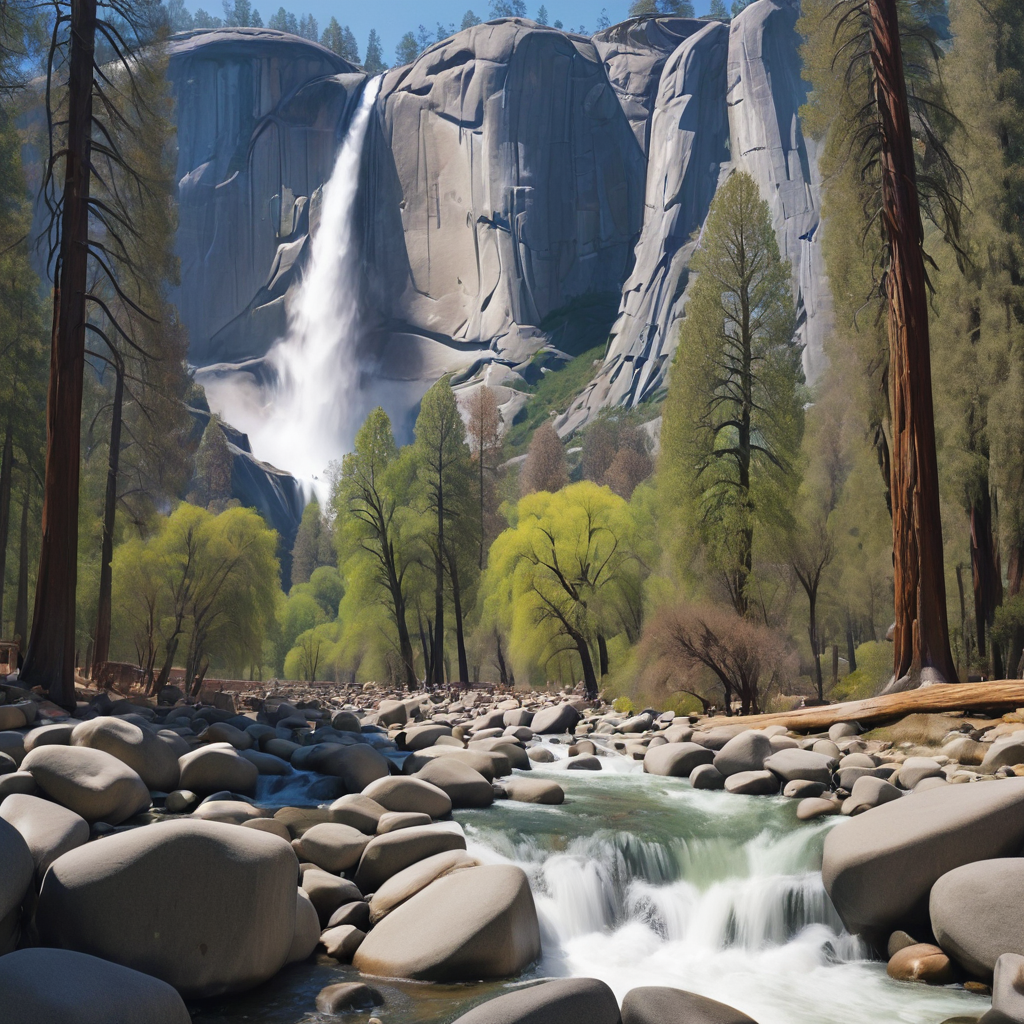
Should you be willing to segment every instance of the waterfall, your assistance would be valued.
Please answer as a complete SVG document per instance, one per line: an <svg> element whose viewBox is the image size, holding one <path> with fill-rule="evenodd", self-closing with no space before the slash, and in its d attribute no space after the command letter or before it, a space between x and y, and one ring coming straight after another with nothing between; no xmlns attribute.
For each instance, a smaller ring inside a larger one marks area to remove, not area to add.
<svg viewBox="0 0 1024 1024"><path fill-rule="evenodd" d="M350 450L356 427L359 370L356 352L360 326L358 295L360 259L355 216L361 163L366 135L382 79L378 76L366 84L329 178L323 189L319 226L312 241L307 267L289 308L287 333L271 349L265 359L277 380L259 408L215 386L217 405L224 418L248 434L255 456L292 473L324 501L327 496L326 468Z"/></svg>

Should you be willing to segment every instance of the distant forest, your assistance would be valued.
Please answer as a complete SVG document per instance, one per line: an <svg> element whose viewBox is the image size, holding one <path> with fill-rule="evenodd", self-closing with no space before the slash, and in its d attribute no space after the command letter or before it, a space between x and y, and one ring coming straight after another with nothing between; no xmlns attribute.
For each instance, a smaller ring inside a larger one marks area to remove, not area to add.
<svg viewBox="0 0 1024 1024"><path fill-rule="evenodd" d="M223 0L223 17L217 17L200 8L193 15L185 6L184 0L167 0L167 8L172 32L236 26L269 28L287 32L320 43L350 62L361 65L370 74L378 74L390 67L399 67L412 62L428 47L453 35L457 32L481 23L483 19L470 8L465 12L459 26L437 22L433 30L422 24L404 34L397 45L393 65L385 60L378 32L371 28L361 59L358 42L349 27L341 25L333 15L321 32L316 18L311 14L297 15L281 6L266 22L249 0ZM690 0L634 0L629 11L629 17L660 14L694 18L694 8ZM491 0L487 17L491 19L510 17L529 17L526 0ZM532 18L536 23L583 35L592 34L585 25L567 26L557 18L552 21L546 6L542 3ZM708 18L727 18L740 12L752 0L734 0L728 10L724 0L711 0ZM599 33L610 26L607 10L603 7L596 19L593 31Z"/></svg>

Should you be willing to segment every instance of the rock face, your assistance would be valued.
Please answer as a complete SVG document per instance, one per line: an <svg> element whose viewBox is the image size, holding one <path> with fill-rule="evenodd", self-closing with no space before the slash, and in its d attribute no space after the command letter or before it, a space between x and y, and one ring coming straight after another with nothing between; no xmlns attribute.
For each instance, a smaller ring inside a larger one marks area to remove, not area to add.
<svg viewBox="0 0 1024 1024"><path fill-rule="evenodd" d="M851 932L878 935L927 920L929 891L941 876L963 865L992 858L1016 855L1024 844L1024 779L1008 779L972 786L954 786L913 795L875 807L831 830L825 840L822 873L824 885L840 917Z"/></svg>
<svg viewBox="0 0 1024 1024"><path fill-rule="evenodd" d="M508 864L463 869L436 881L394 910L366 936L352 963L363 973L425 981L452 982L509 977L521 971L540 955L540 935L536 911L526 875L520 868Z"/></svg>
<svg viewBox="0 0 1024 1024"><path fill-rule="evenodd" d="M175 821L119 833L68 852L51 864L40 893L36 921L42 940L47 944L88 953L165 980L185 996L199 998L249 988L270 978L287 960L295 932L297 860L287 843L274 835L236 826L204 821Z"/></svg>
<svg viewBox="0 0 1024 1024"><path fill-rule="evenodd" d="M622 1004L622 1024L756 1024L752 1018L728 1005L694 993L668 987L652 986L633 989L626 994Z"/></svg>
<svg viewBox="0 0 1024 1024"><path fill-rule="evenodd" d="M33 1024L50 1021L66 1024L136 1024L142 1020L150 1024L189 1024L191 1017L180 995L164 981L99 958L66 950L42 948L28 948L0 957L0 990L3 994L3 1019L10 1024Z"/></svg>
<svg viewBox="0 0 1024 1024"><path fill-rule="evenodd" d="M1015 857L979 861L959 867L943 875L932 887L929 902L931 925L940 947L971 974L986 980L992 977L998 958L1005 953L1024 955L1024 922L1017 910L1024 898L1024 858Z"/></svg>

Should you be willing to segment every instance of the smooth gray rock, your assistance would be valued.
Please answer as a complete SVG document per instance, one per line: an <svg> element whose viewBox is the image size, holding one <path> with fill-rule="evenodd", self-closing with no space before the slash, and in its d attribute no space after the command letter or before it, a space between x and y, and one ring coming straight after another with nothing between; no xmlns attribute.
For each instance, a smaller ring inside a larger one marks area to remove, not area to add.
<svg viewBox="0 0 1024 1024"><path fill-rule="evenodd" d="M12 824L0 819L0 908L0 954L8 953L16 945L18 938L21 905L31 885L35 868L32 852L23 836Z"/></svg>
<svg viewBox="0 0 1024 1024"><path fill-rule="evenodd" d="M312 955L318 945L321 931L319 917L307 893L299 887L296 891L296 911L295 926L292 942L286 958L286 964L304 961Z"/></svg>
<svg viewBox="0 0 1024 1024"><path fill-rule="evenodd" d="M758 731L748 730L730 739L716 754L713 761L714 766L726 777L742 772L761 771L767 758L773 755L769 737Z"/></svg>
<svg viewBox="0 0 1024 1024"><path fill-rule="evenodd" d="M466 849L466 839L457 828L450 829L442 825L429 825L404 829L375 837L365 846L354 876L355 885L363 892L374 892L385 882L400 871L427 857L448 851Z"/></svg>
<svg viewBox="0 0 1024 1024"><path fill-rule="evenodd" d="M1024 847L1024 779L1010 779L966 786L954 786L886 803L848 820L831 830L825 840L822 875L826 889L848 930L883 937L900 927L910 931L927 918L930 887L943 875L967 863L1016 854Z"/></svg>
<svg viewBox="0 0 1024 1024"><path fill-rule="evenodd" d="M837 763L835 758L808 750L792 748L774 751L764 762L764 768L771 771L785 783L798 780L820 783L826 786L830 785L833 771Z"/></svg>
<svg viewBox="0 0 1024 1024"><path fill-rule="evenodd" d="M18 950L0 958L0 990L3 994L2 1018L5 1024L139 1024L190 1024L191 1016L178 992L166 982L138 971L92 956L68 950L35 947Z"/></svg>
<svg viewBox="0 0 1024 1024"><path fill-rule="evenodd" d="M374 781L363 790L363 794L392 812L422 812L433 818L442 818L451 814L452 800L444 790L422 779L397 776L388 776Z"/></svg>
<svg viewBox="0 0 1024 1024"><path fill-rule="evenodd" d="M369 923L376 924L397 907L438 879L458 870L478 866L479 862L464 850L456 849L430 856L416 862L393 875L379 887L369 900Z"/></svg>
<svg viewBox="0 0 1024 1024"><path fill-rule="evenodd" d="M453 982L508 977L518 973L538 957L541 951L538 919L527 877L521 869L511 864L467 868L438 879L393 911L366 935L352 962L362 973L424 981Z"/></svg>
<svg viewBox="0 0 1024 1024"><path fill-rule="evenodd" d="M302 837L293 841L293 847L301 860L310 862L331 873L340 873L348 870L358 864L363 852L370 840L359 830L349 825L331 822L314 825L305 831Z"/></svg>
<svg viewBox="0 0 1024 1024"><path fill-rule="evenodd" d="M362 793L344 795L333 802L329 809L330 820L355 827L367 835L375 835L380 819L388 810Z"/></svg>
<svg viewBox="0 0 1024 1024"><path fill-rule="evenodd" d="M163 979L188 998L203 998L256 986L275 974L286 961L295 932L297 862L289 845L274 835L226 824L194 820L176 820L110 835L64 854L52 863L40 891L36 920L42 942L88 953Z"/></svg>
<svg viewBox="0 0 1024 1024"><path fill-rule="evenodd" d="M590 978L568 978L549 981L519 989L486 1001L459 1017L453 1024L620 1024L619 1008L613 992L603 981Z"/></svg>
<svg viewBox="0 0 1024 1024"><path fill-rule="evenodd" d="M759 771L743 771L732 774L725 778L725 788L728 792L741 795L773 795L779 792L779 782L778 777L768 770Z"/></svg>
<svg viewBox="0 0 1024 1024"><path fill-rule="evenodd" d="M787 782L783 789L783 795L789 798L800 799L806 799L817 798L827 791L828 786L822 783L799 779Z"/></svg>
<svg viewBox="0 0 1024 1024"><path fill-rule="evenodd" d="M48 745L38 747L27 754L22 762L22 769L31 773L37 785L48 797L78 814L90 823L103 821L111 825L117 825L150 806L149 790L137 773L116 757L101 750L84 747Z"/></svg>
<svg viewBox="0 0 1024 1024"><path fill-rule="evenodd" d="M229 743L218 743L200 747L179 758L180 774L179 788L203 795L225 790L248 795L254 795L259 774L257 766L243 757Z"/></svg>
<svg viewBox="0 0 1024 1024"><path fill-rule="evenodd" d="M730 1006L697 994L673 988L652 986L635 988L626 993L622 1003L622 1024L757 1024L753 1019Z"/></svg>
<svg viewBox="0 0 1024 1024"><path fill-rule="evenodd" d="M1024 1024L1024 958L1020 954L1007 952L999 956L995 965L992 987L992 1012L1006 1016L1006 1020L1015 1024ZM981 1019L989 1024L987 1014Z"/></svg>
<svg viewBox="0 0 1024 1024"><path fill-rule="evenodd" d="M979 769L982 774L993 774L999 767L1024 763L1024 740L1008 738L1001 742L997 740L986 753Z"/></svg>
<svg viewBox="0 0 1024 1024"><path fill-rule="evenodd" d="M322 927L326 927L334 914L340 907L352 902L361 900L362 894L359 888L352 882L318 868L311 868L303 872L300 886L307 894L318 915Z"/></svg>
<svg viewBox="0 0 1024 1024"><path fill-rule="evenodd" d="M327 986L318 993L316 1000L316 1007L321 1013L333 1015L355 1010L369 1010L376 1006L383 1005L385 1001L382 995L375 989L361 982L346 982Z"/></svg>
<svg viewBox="0 0 1024 1024"><path fill-rule="evenodd" d="M531 727L536 735L572 733L582 716L572 705L565 703L551 707L543 708L535 713Z"/></svg>
<svg viewBox="0 0 1024 1024"><path fill-rule="evenodd" d="M349 746L326 744L313 758L309 767L324 774L340 778L346 789L351 793L361 792L371 783L389 775L390 768L387 759L372 746L366 743L357 743Z"/></svg>
<svg viewBox="0 0 1024 1024"><path fill-rule="evenodd" d="M521 802L554 805L563 804L565 796L564 791L558 783L549 779L527 779L516 775L511 778L503 781L501 785L507 799Z"/></svg>
<svg viewBox="0 0 1024 1024"><path fill-rule="evenodd" d="M53 860L65 853L88 842L90 835L89 823L79 815L59 804L30 795L14 794L7 797L0 806L0 817L12 825L20 832L28 846L34 862L37 876L40 880Z"/></svg>
<svg viewBox="0 0 1024 1024"><path fill-rule="evenodd" d="M701 745L688 742L670 742L648 750L643 760L644 772L656 775L676 777L689 777L695 767L702 764L709 764L714 758L714 753Z"/></svg>
<svg viewBox="0 0 1024 1024"><path fill-rule="evenodd" d="M923 780L943 775L940 765L931 758L923 757L909 757L904 761L896 775L899 785L905 789L913 789Z"/></svg>
<svg viewBox="0 0 1024 1024"><path fill-rule="evenodd" d="M843 804L843 813L849 815L858 814L884 803L901 798L903 794L898 788L884 780L868 776L856 779L848 798Z"/></svg>
<svg viewBox="0 0 1024 1024"><path fill-rule="evenodd" d="M800 800L796 812L798 820L813 820L820 817L833 815L840 812L840 805L838 801L821 797L807 797Z"/></svg>
<svg viewBox="0 0 1024 1024"><path fill-rule="evenodd" d="M941 876L932 887L929 899L930 920L937 941L944 951L971 974L984 980L990 979L1001 954L1010 953L1024 955L1024 919L1019 910L1024 903L1024 858L1015 857L978 861L958 867Z"/></svg>
<svg viewBox="0 0 1024 1024"><path fill-rule="evenodd" d="M724 788L725 778L713 764L707 763L698 765L690 773L689 780L692 787L699 790L720 790Z"/></svg>
<svg viewBox="0 0 1024 1024"><path fill-rule="evenodd" d="M447 794L455 808L486 807L493 803L494 795L489 780L469 765L451 758L438 757L430 760L416 772L414 777L436 786Z"/></svg>

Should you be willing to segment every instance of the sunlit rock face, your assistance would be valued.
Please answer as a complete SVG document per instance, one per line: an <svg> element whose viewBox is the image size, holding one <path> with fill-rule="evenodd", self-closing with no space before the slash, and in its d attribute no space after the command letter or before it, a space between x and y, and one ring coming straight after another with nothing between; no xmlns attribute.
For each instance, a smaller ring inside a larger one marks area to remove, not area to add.
<svg viewBox="0 0 1024 1024"><path fill-rule="evenodd" d="M821 252L820 186L813 143L803 137L798 113L807 91L800 76L799 39L794 26L800 10L796 0L757 0L729 24L706 23L678 47L664 66L650 124L644 230L636 248L633 272L624 284L618 318L612 328L605 363L591 387L557 423L563 435L587 422L599 409L610 405L635 404L662 388L677 344L689 277L689 261L718 183L735 169L750 173L770 207L782 256L791 262L793 291L798 313L798 339L804 346L804 371L813 380L823 364L823 342L832 307Z"/></svg>
<svg viewBox="0 0 1024 1024"><path fill-rule="evenodd" d="M783 256L790 261L807 376L819 373L831 306L820 248L820 194L814 146L802 136L798 112L807 91L799 73L798 0L756 0L729 24L680 18L632 19L587 39L514 18L473 27L429 48L411 65L385 73L365 138L357 201L361 279L344 284L362 310L359 340L337 371L358 377L360 398L383 403L398 424L408 424L420 395L443 372L500 385L529 374L542 347L581 351L607 341L606 355L592 384L557 423L563 435L584 424L606 405L638 403L664 388L684 310L693 248L718 185L736 168L751 173L770 206ZM178 103L181 287L175 297L191 338L191 359L209 379L242 376L259 402L272 401L274 382L261 360L287 329L287 315L317 227L319 198L367 78L323 47L282 33L244 29L189 33L172 40L171 71ZM553 326L558 314L586 309L590 334L575 347Z"/></svg>
<svg viewBox="0 0 1024 1024"><path fill-rule="evenodd" d="M284 295L308 228L309 197L328 178L354 96L365 75L326 48L291 35L266 29L197 30L175 36L169 43L169 73L176 103L179 224L176 247L181 261L181 284L172 297L190 334L190 361L200 365L224 361L236 362L263 355L285 327Z"/></svg>
<svg viewBox="0 0 1024 1024"><path fill-rule="evenodd" d="M414 345L417 337L517 363L522 361L522 327L538 327L547 315L584 293L618 292L631 264L633 248L641 230L645 161L592 41L517 19L507 19L466 30L426 51L414 64L387 73L377 103L378 124L369 141L366 244L370 268L370 303ZM535 351L543 339L535 334L527 345Z"/></svg>

